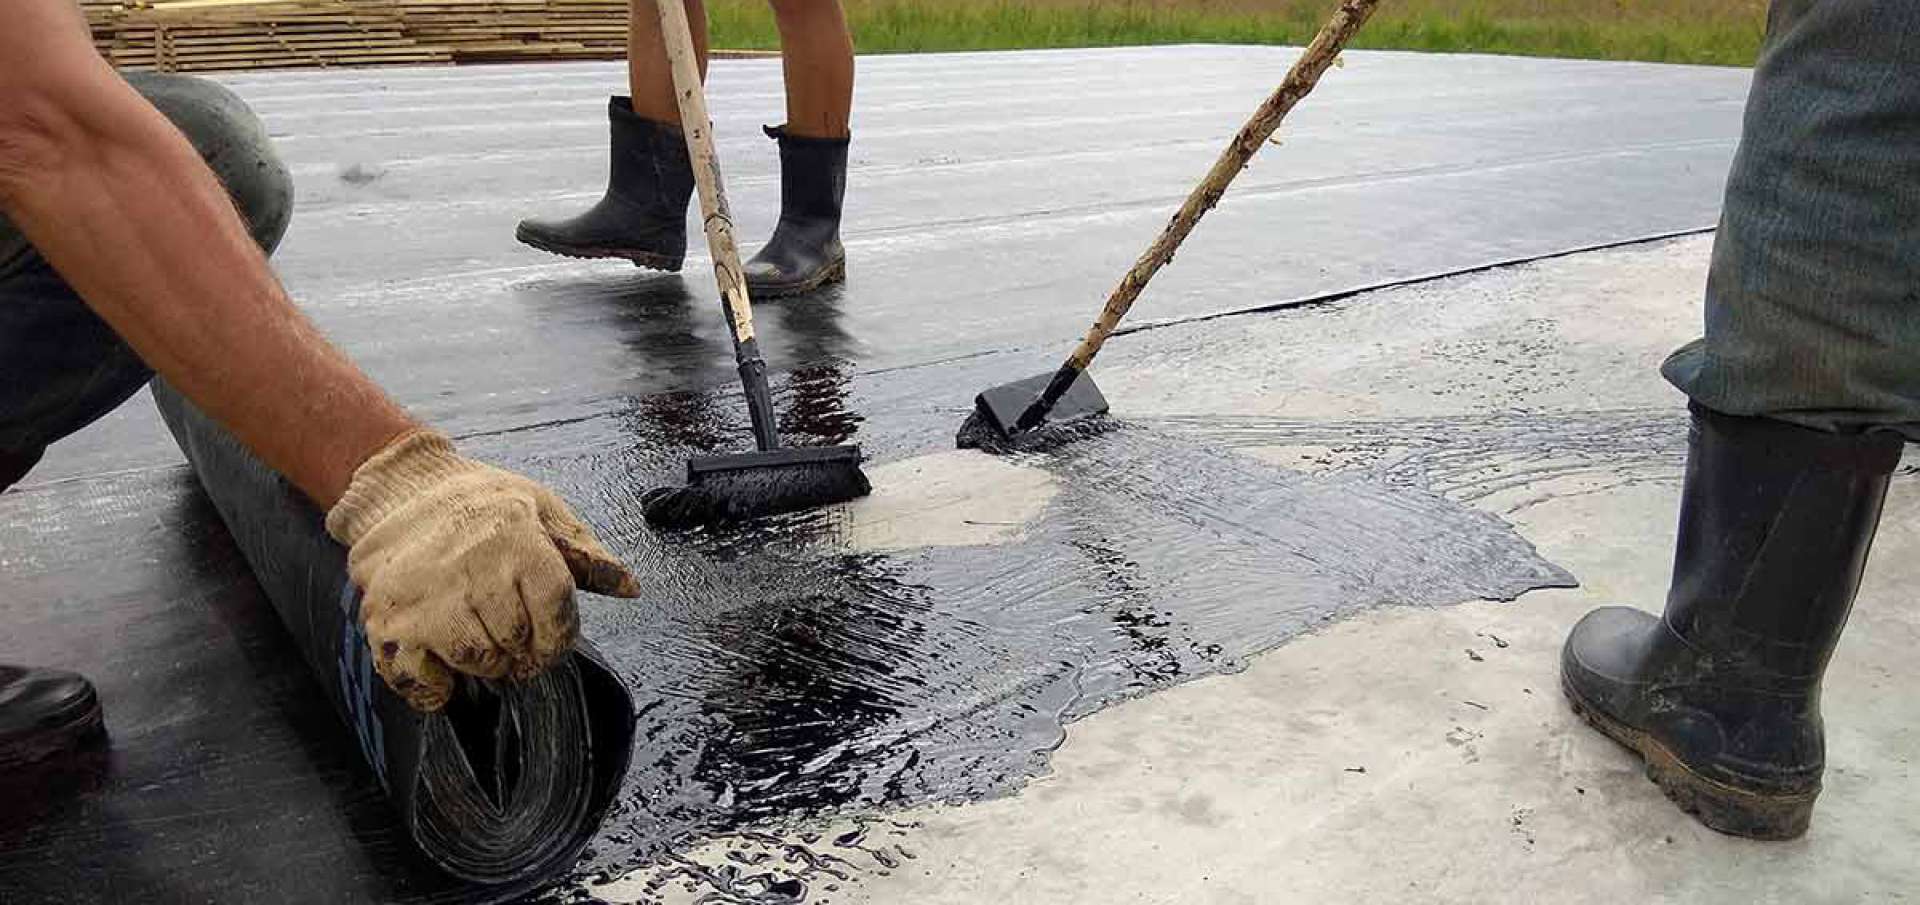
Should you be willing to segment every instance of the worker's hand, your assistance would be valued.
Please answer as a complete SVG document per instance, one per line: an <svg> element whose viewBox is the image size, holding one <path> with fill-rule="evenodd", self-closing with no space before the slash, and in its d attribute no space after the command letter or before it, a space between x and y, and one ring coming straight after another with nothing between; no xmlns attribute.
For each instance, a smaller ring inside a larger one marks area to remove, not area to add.
<svg viewBox="0 0 1920 905"><path fill-rule="evenodd" d="M357 468L344 495L326 516L328 533L349 547L349 573L363 593L361 616L378 672L413 707L427 712L442 708L453 692L453 670L484 678L530 679L569 651L578 633L574 588L621 597L638 596L637 581L554 492L519 475L460 457L440 433L409 431Z"/></svg>

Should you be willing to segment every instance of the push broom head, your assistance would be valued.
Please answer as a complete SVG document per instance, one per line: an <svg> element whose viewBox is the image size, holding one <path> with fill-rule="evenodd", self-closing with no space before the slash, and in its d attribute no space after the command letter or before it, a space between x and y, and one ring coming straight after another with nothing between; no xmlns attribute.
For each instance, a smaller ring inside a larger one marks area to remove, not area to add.
<svg viewBox="0 0 1920 905"><path fill-rule="evenodd" d="M783 448L766 451L692 459L688 465L688 486L650 490L642 499L643 515L651 525L664 528L684 528L737 522L854 500L871 492L871 484L860 468L861 454L858 446Z"/></svg>
<svg viewBox="0 0 1920 905"><path fill-rule="evenodd" d="M1059 372L1051 372L985 390L976 397L975 409L956 434L956 444L961 449L976 448L991 452L1038 449L1079 435L1080 430L1093 428L1109 410L1109 404L1090 376L1080 370L1055 404L1030 416L1029 411Z"/></svg>

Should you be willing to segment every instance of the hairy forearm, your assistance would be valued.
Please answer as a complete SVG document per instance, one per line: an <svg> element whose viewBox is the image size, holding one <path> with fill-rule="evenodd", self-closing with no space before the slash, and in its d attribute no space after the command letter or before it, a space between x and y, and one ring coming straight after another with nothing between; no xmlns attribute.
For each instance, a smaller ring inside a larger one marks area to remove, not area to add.
<svg viewBox="0 0 1920 905"><path fill-rule="evenodd" d="M328 533L348 548L348 570L363 594L361 618L374 667L394 691L422 710L439 709L455 691L455 672L491 679L531 677L567 656L578 634L575 589L634 598L640 592L635 578L555 493L524 477L464 458L440 435L423 430L325 341L287 299L222 186L177 129L100 59L72 0L0 0L0 209L146 363L326 509Z"/></svg>
<svg viewBox="0 0 1920 905"><path fill-rule="evenodd" d="M323 507L335 503L358 465L413 424L403 411L327 342L287 298L218 181L177 129L109 71L94 84L57 86L78 96L43 96L30 117L16 117L4 145L32 165L14 170L0 194L6 213L77 292L155 370Z"/></svg>

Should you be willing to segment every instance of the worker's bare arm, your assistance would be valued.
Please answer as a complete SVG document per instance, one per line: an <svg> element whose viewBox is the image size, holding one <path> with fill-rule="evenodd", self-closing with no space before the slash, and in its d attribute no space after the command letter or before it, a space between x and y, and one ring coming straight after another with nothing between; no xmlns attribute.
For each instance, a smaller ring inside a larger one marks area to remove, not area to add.
<svg viewBox="0 0 1920 905"><path fill-rule="evenodd" d="M0 208L87 302L159 373L325 508L340 498L357 466L413 425L406 414L327 342L287 298L220 183L179 131L100 59L72 0L0 0L0 149Z"/></svg>
<svg viewBox="0 0 1920 905"><path fill-rule="evenodd" d="M554 493L529 480L458 456L444 437L419 427L321 336L287 299L222 185L182 134L99 58L72 0L0 0L0 193L0 208L79 295L156 371L325 509L329 533L349 548L349 572L365 594L361 615L378 672L416 708L442 707L454 689L453 670L490 678L532 676L569 652L577 632L574 588L634 597L635 579Z"/></svg>

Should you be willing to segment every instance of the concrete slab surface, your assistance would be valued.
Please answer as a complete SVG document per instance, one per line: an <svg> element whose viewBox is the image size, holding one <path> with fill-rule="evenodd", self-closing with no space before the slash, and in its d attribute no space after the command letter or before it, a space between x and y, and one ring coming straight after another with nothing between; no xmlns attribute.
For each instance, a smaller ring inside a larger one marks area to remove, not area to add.
<svg viewBox="0 0 1920 905"><path fill-rule="evenodd" d="M1909 466L1896 481L1853 622L1830 673L1826 697L1831 768L1812 834L1797 843L1741 842L1704 829L1669 804L1628 755L1575 719L1558 693L1558 644L1586 609L1623 602L1657 611L1666 589L1685 437L1684 400L1657 377L1659 359L1697 332L1709 237L1574 257L1355 298L1328 306L1154 332L1118 346L1099 376L1116 407L1138 422L1190 433L1316 474L1366 472L1417 481L1511 521L1542 553L1580 578L1580 589L1536 591L1514 602L1371 610L1269 652L1241 673L1207 678L1075 722L1045 775L1016 796L983 803L890 812L883 820L806 823L777 836L720 837L676 860L595 889L606 901L691 902L712 891L686 865L746 863L810 842L844 858L837 873L775 869L768 877L801 874L839 903L1671 902L1680 904L1909 902L1920 882L1911 847L1920 839L1920 707L1905 693L1920 617L1908 591L1920 577L1920 483ZM747 870L736 888L759 889Z"/></svg>

